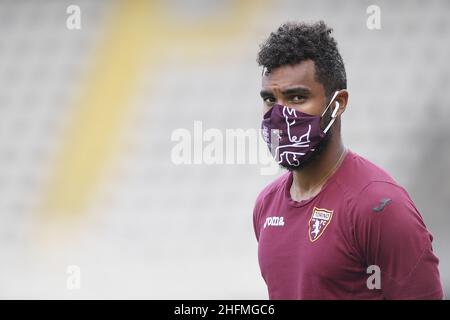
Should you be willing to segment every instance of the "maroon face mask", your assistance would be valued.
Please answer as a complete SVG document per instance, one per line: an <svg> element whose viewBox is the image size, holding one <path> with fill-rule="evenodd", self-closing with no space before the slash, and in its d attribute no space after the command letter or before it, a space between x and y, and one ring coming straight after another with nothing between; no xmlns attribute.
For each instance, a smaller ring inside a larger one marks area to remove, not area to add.
<svg viewBox="0 0 450 320"><path fill-rule="evenodd" d="M320 121L338 94L337 90L321 116L313 116L282 105L276 104L265 114L262 123L262 130L263 138L274 158L280 165L287 167L298 167L311 157L316 148L325 137L327 132L336 119L336 115L339 108L339 103L337 102L329 123L323 131L320 126Z"/></svg>

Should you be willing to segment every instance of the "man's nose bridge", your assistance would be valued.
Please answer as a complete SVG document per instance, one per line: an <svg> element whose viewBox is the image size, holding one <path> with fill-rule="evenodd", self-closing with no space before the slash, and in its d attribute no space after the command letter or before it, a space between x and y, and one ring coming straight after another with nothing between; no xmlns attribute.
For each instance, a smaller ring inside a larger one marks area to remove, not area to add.
<svg viewBox="0 0 450 320"><path fill-rule="evenodd" d="M283 98L284 97L280 97L278 98L277 96L276 101L277 104L285 106L286 104L286 103Z"/></svg>
<svg viewBox="0 0 450 320"><path fill-rule="evenodd" d="M284 99L284 97L280 89L276 87L273 90L274 95L275 99L275 103L282 105L286 105Z"/></svg>

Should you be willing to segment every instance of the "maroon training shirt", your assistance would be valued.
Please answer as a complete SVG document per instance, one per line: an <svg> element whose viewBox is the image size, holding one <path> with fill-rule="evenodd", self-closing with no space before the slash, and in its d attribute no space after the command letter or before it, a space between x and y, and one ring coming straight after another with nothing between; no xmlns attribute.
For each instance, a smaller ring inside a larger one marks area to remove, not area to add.
<svg viewBox="0 0 450 320"><path fill-rule="evenodd" d="M291 199L289 190L292 183L292 173L288 172L267 186L258 196L253 215L254 228L258 243L258 257L262 275L267 285L270 299L442 299L443 295L438 268L438 259L432 252L432 235L428 232L420 214L406 191L400 186L383 170L350 150L341 165L325 184L319 194L307 200L297 202ZM375 279L377 266L381 273L380 290Z"/></svg>

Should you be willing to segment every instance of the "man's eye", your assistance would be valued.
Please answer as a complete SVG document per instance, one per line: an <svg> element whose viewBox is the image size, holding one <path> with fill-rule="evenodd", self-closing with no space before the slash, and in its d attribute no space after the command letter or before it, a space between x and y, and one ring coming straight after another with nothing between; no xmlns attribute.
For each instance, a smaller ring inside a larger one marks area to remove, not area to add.
<svg viewBox="0 0 450 320"><path fill-rule="evenodd" d="M306 99L304 98L306 97L300 96L296 95L298 96L293 96L291 99L292 102L300 102Z"/></svg>
<svg viewBox="0 0 450 320"><path fill-rule="evenodd" d="M264 98L264 102L269 105L275 103L275 99L271 97L266 97L268 98Z"/></svg>

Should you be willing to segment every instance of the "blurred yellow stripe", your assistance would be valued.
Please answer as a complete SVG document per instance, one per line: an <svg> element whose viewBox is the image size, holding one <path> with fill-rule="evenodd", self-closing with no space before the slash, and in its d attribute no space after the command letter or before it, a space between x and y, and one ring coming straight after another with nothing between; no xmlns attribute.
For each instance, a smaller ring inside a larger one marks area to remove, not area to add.
<svg viewBox="0 0 450 320"><path fill-rule="evenodd" d="M217 54L220 49L230 47L230 41L239 37L247 30L252 16L264 9L263 1L244 1L234 0L230 1L230 13L226 16L219 13L201 21L195 21L191 24L176 19L171 11L170 3L165 1L124 0L117 2L117 7L107 27L105 39L96 52L94 59L94 67L87 76L82 89L83 93L74 108L76 112L72 121L73 126L68 130L51 182L45 196L43 209L45 213L57 214L61 216L82 211L89 202L89 197L100 176L102 168L114 153L114 149L120 130L122 117L128 111L129 99L134 92L140 73L145 65L149 63L155 65L164 59L164 55L171 50L182 50L184 57L202 59L202 52L211 53L211 48Z"/></svg>
<svg viewBox="0 0 450 320"><path fill-rule="evenodd" d="M114 146L120 127L122 117L127 110L129 97L134 91L144 59L152 59L149 55L149 33L151 29L150 18L151 7L149 1L139 0L118 2L117 12L112 16L105 40L95 54L94 67L87 76L82 90L83 94L75 106L75 114L65 140L49 190L44 206L44 211L57 214L76 212L82 209L106 159L113 153Z"/></svg>

